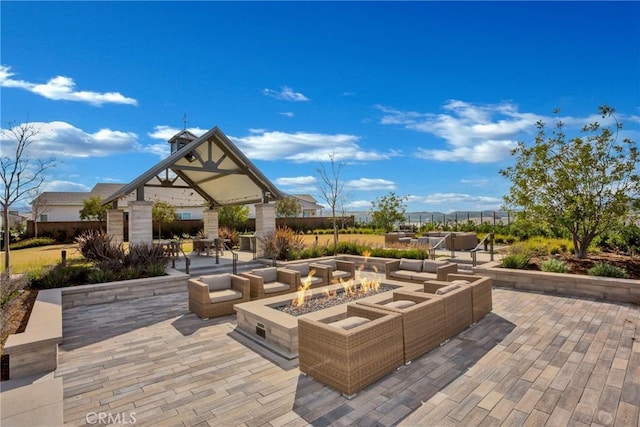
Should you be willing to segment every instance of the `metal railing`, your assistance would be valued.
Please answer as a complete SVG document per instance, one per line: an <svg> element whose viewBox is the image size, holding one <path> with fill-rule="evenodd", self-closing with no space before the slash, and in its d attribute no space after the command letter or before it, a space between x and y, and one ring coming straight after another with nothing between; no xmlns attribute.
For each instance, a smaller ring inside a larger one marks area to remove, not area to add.
<svg viewBox="0 0 640 427"><path fill-rule="evenodd" d="M475 267L477 266L477 252L482 246L485 251L489 250L490 254L490 260L494 262L494 233L488 233L478 244L475 248L470 251L472 259L472 266ZM487 248L487 243L489 244L489 248Z"/></svg>
<svg viewBox="0 0 640 427"><path fill-rule="evenodd" d="M439 241L433 246L432 245L429 249L429 254L431 259L435 261L436 257L435 252L438 247L445 242L448 237L452 238L451 239L451 258L455 258L455 244L454 246L455 239L455 235L452 233L448 233Z"/></svg>

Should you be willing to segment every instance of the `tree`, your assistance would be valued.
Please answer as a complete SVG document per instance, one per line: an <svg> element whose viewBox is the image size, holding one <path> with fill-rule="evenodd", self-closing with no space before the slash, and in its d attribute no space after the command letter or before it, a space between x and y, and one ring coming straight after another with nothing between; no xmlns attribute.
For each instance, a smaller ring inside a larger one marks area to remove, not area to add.
<svg viewBox="0 0 640 427"><path fill-rule="evenodd" d="M387 195L379 198L372 202L372 206L370 213L374 226L383 229L387 232L393 230L395 222L404 221L406 214L406 207L403 203L409 198L406 196L398 196L393 192L391 192Z"/></svg>
<svg viewBox="0 0 640 427"><path fill-rule="evenodd" d="M223 206L218 209L218 221L221 226L226 226L234 230L236 230L241 226L245 224L249 216L249 208L244 205L233 205L231 206Z"/></svg>
<svg viewBox="0 0 640 427"><path fill-rule="evenodd" d="M300 203L296 198L292 197L287 197L283 199L276 202L276 213L278 217L282 217L289 218L297 217L302 211L302 207Z"/></svg>
<svg viewBox="0 0 640 427"><path fill-rule="evenodd" d="M38 238L38 227L39 217L44 214L48 212L49 207L47 198L43 194L43 192L39 189L34 192L35 196L31 202L32 210L32 216L34 223L34 237Z"/></svg>
<svg viewBox="0 0 640 427"><path fill-rule="evenodd" d="M509 194L504 197L506 208L517 210L520 217L545 225L551 229L565 230L571 235L574 247L574 254L579 258L586 258L587 250L593 239L624 219L637 199L640 188L640 177L635 173L640 155L634 142L628 139L618 142L618 134L622 126L615 118L613 108L605 105L598 108L602 118L613 122L612 126L601 126L597 121L586 125L581 130L582 135L568 139L564 132L564 123L558 120L554 129L549 135L542 120L536 124L538 132L531 147L520 141L512 153L517 158L514 165L499 172L512 181Z"/></svg>
<svg viewBox="0 0 640 427"><path fill-rule="evenodd" d="M321 180L320 190L323 198L331 210L333 224L334 238L334 248L337 248L338 242L338 232L336 210L337 209L343 192L344 184L340 179L340 175L345 165L344 163L335 163L335 153L329 154L330 164L330 168L329 172L322 164L317 170L320 176Z"/></svg>
<svg viewBox="0 0 640 427"><path fill-rule="evenodd" d="M102 198L99 196L94 196L83 200L83 207L79 212L81 220L90 220L105 221L107 217L107 208L102 205Z"/></svg>
<svg viewBox="0 0 640 427"><path fill-rule="evenodd" d="M52 158L44 160L32 156L30 146L34 143L39 132L31 123L26 122L2 131L2 153L0 157L0 175L4 188L0 201L0 206L2 210L5 259L5 271L9 272L10 255L9 210L11 205L34 196L44 182L46 170L56 166L56 160Z"/></svg>
<svg viewBox="0 0 640 427"><path fill-rule="evenodd" d="M162 239L161 228L162 225L174 221L177 217L177 215L175 207L167 202L161 201L156 201L152 207L152 220L158 223L158 238Z"/></svg>

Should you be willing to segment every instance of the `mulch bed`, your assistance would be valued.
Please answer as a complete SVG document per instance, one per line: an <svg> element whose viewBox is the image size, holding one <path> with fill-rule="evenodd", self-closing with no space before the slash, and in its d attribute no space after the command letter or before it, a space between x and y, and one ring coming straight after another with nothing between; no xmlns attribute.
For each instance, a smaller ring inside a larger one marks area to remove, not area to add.
<svg viewBox="0 0 640 427"><path fill-rule="evenodd" d="M27 288L22 291L21 294L12 300L3 308L0 341L2 347L3 349L6 340L10 334L24 332L28 322L31 312L33 306L37 297L38 291L36 290Z"/></svg>
<svg viewBox="0 0 640 427"><path fill-rule="evenodd" d="M563 254L555 256L565 262L572 274L588 274L589 269L599 262L603 262L625 269L630 279L640 279L640 257L631 257L627 255L610 252L601 252L601 253L589 255L587 259L579 259L570 254ZM550 257L535 257L530 260L529 269L534 270L541 271L540 264Z"/></svg>

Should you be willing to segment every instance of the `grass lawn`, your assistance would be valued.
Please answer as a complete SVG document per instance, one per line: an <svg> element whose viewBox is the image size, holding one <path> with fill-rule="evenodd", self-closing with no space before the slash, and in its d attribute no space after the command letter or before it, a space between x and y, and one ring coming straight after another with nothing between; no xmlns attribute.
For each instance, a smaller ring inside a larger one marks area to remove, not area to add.
<svg viewBox="0 0 640 427"><path fill-rule="evenodd" d="M10 257L11 273L17 274L32 270L36 270L47 265L54 265L61 261L61 254L62 250L66 250L67 254L67 259L82 258L82 256L78 250L77 244L59 244L33 248L14 250L10 251ZM362 234L339 234L339 242L350 241L354 241L363 244L368 244L372 246L380 246L384 245L384 235ZM333 244L333 235L318 235L318 245L326 245ZM315 243L315 235L303 235L305 244L310 246ZM193 250L192 241L185 241L183 244L183 251L188 254ZM1 252L0 263L0 271L4 271L4 252Z"/></svg>

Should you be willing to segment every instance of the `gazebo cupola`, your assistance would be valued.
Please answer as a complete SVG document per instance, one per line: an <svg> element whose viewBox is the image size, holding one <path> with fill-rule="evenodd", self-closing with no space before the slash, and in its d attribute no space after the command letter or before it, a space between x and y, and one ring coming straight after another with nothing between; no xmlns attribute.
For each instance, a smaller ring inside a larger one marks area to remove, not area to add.
<svg viewBox="0 0 640 427"><path fill-rule="evenodd" d="M189 143L198 138L193 134L185 129L173 136L168 142L171 148L171 154L172 154L178 151L183 147Z"/></svg>

